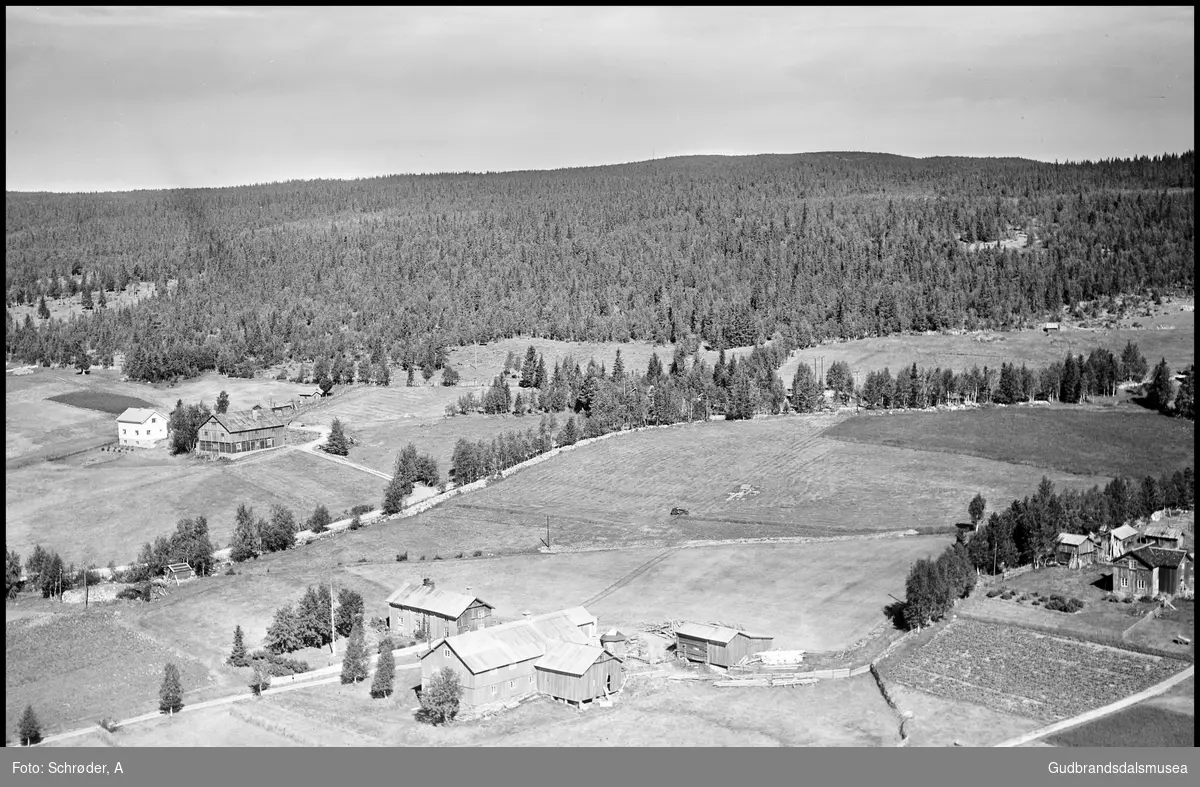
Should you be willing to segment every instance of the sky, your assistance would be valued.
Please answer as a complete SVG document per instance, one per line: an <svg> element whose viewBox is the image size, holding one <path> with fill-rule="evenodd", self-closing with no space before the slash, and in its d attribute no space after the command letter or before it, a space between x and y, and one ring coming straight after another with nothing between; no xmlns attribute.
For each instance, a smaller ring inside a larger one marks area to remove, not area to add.
<svg viewBox="0 0 1200 787"><path fill-rule="evenodd" d="M1194 7L848 8L662 7L524 8L92 7L6 7L6 191L91 191L222 186L296 179L373 177L385 174L543 169L610 164L679 155L870 151L907 155L1014 156L1053 161L1180 153L1194 148Z"/></svg>

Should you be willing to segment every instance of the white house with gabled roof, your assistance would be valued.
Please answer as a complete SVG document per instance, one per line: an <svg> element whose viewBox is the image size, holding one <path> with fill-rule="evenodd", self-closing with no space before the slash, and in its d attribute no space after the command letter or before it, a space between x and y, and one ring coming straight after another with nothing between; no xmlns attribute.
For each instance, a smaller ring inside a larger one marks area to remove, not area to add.
<svg viewBox="0 0 1200 787"><path fill-rule="evenodd" d="M128 408L118 416L117 421L119 445L149 447L168 436L168 418L153 408Z"/></svg>

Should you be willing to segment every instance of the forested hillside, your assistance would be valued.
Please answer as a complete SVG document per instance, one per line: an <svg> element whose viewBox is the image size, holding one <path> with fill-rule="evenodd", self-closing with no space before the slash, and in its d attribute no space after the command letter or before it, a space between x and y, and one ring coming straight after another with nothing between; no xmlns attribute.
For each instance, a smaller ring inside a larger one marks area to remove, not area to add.
<svg viewBox="0 0 1200 787"><path fill-rule="evenodd" d="M674 340L693 334L715 346L743 346L783 334L796 347L830 338L966 327L1009 328L1057 311L1067 304L1130 292L1194 292L1194 151L1179 155L1077 164L1050 164L1014 159L912 158L855 153L679 158L605 167L539 172L383 177L369 180L296 182L234 188L82 195L6 194L6 304L33 304L66 293L83 301L86 311L68 320L13 317L7 309L6 349L16 360L70 363L81 346L99 358L126 351L130 375L151 380L216 367L242 373L286 360L360 359L360 369L432 358L439 347L524 334L567 340ZM101 297L136 281L158 281L157 295L132 305L103 306Z"/></svg>

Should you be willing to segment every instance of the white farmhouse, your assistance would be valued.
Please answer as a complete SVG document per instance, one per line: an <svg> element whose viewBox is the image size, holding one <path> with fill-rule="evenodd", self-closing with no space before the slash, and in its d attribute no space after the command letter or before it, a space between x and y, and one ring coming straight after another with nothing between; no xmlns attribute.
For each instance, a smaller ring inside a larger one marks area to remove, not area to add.
<svg viewBox="0 0 1200 787"><path fill-rule="evenodd" d="M168 419L157 410L145 408L128 408L117 418L119 444L133 446L148 447L160 440L166 439L168 435Z"/></svg>

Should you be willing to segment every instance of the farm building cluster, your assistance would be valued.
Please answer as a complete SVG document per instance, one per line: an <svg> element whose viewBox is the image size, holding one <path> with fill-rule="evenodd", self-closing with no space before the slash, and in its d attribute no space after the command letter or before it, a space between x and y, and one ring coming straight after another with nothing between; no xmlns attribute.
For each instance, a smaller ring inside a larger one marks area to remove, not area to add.
<svg viewBox="0 0 1200 787"><path fill-rule="evenodd" d="M1151 523L1139 528L1127 524L1111 530L1105 528L1089 534L1060 533L1055 543L1055 562L1063 567L1078 568L1099 564L1112 565L1111 592L1123 596L1141 596L1176 595L1194 589L1194 553L1186 551L1183 530L1166 525Z"/></svg>
<svg viewBox="0 0 1200 787"><path fill-rule="evenodd" d="M466 589L465 593L440 589L428 578L421 583L407 583L388 596L388 625L391 631L424 639L430 645L420 658L423 690L447 666L458 674L463 690L462 705L477 706L507 702L539 694L580 707L620 692L625 682L629 636L613 628L601 635L597 618L581 605L539 615L524 612L521 619L492 625L494 607ZM677 657L726 669L771 648L773 637L721 626L684 622L674 630Z"/></svg>

